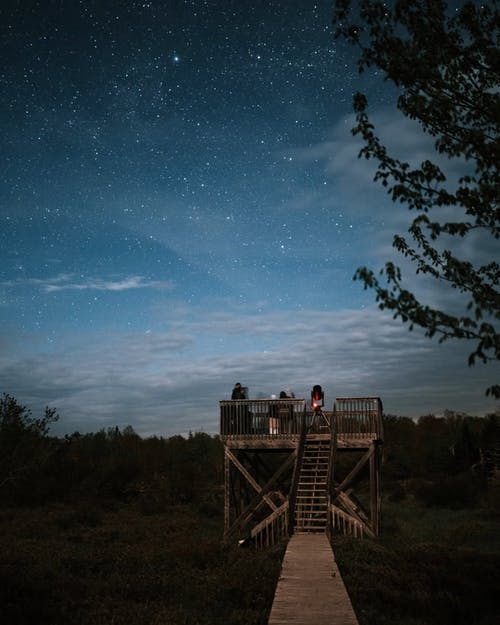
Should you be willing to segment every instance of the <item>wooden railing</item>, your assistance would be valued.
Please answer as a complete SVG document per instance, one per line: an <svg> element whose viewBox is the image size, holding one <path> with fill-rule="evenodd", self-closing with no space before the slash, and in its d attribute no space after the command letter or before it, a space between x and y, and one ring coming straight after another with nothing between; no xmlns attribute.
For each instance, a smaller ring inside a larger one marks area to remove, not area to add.
<svg viewBox="0 0 500 625"><path fill-rule="evenodd" d="M262 521L255 526L251 531L250 536L255 546L261 548L271 546L289 535L289 504L287 500L283 504Z"/></svg>
<svg viewBox="0 0 500 625"><path fill-rule="evenodd" d="M302 429L304 419L312 418L306 415L306 405L303 399L289 398L285 399L253 400L220 400L220 435L229 437L234 436L270 437L299 436Z"/></svg>
<svg viewBox="0 0 500 625"><path fill-rule="evenodd" d="M289 398L284 399L246 400L220 400L220 433L222 437L282 438L287 437L298 438L304 425L308 432L317 432L334 431L340 444L345 440L353 441L371 439L383 440L382 415L382 403L379 397L341 397L336 399L333 412L317 412L308 410L304 399Z"/></svg>
<svg viewBox="0 0 500 625"><path fill-rule="evenodd" d="M369 438L383 440L382 411L382 403L379 397L365 397L361 398L347 397L341 397L336 399L333 415L333 428L336 433L339 443L344 439L352 440Z"/></svg>
<svg viewBox="0 0 500 625"><path fill-rule="evenodd" d="M333 504L329 505L330 524L331 530L338 531L345 535L350 535L356 537L363 538L363 533L364 529L362 523L348 514L344 511Z"/></svg>

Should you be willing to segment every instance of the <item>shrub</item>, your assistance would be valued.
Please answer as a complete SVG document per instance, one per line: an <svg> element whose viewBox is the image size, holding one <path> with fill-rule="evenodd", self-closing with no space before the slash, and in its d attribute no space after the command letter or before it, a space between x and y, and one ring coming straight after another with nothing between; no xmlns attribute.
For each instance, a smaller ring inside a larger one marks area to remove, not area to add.
<svg viewBox="0 0 500 625"><path fill-rule="evenodd" d="M424 505L456 509L472 507L478 503L481 485L480 482L467 472L453 476L449 476L434 480L435 481L421 483L416 492L417 497Z"/></svg>

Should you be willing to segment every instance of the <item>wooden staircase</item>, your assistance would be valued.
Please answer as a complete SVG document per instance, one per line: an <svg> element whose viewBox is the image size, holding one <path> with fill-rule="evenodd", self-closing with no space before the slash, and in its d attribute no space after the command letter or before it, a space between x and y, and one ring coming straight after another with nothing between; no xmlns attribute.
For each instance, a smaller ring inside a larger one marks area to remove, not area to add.
<svg viewBox="0 0 500 625"><path fill-rule="evenodd" d="M299 477L295 506L295 520L294 529L295 533L325 532L328 518L328 506L327 489L330 448L330 441L307 436L305 443Z"/></svg>

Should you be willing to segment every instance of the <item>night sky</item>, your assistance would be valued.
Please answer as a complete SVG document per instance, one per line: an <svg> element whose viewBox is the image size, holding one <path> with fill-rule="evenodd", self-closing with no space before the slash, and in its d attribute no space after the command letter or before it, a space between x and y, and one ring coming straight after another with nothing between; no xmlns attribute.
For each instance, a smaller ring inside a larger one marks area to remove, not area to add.
<svg viewBox="0 0 500 625"><path fill-rule="evenodd" d="M375 71L358 76L353 50L333 37L331 2L213 0L140 2L46 0L42 2L3 2L0 10L2 166L0 176L0 388L39 414L46 405L56 407L62 419L52 431L62 433L131 425L140 434L170 435L200 430L215 434L218 427L218 399L227 399L236 380L249 387L252 399L291 389L297 397L308 397L313 384L322 383L329 409L336 396L380 395L386 412L410 416L454 410L480 415L495 410L496 404L483 393L498 377L498 365L466 367L469 346L433 342L377 310L373 294L351 278L360 264L378 269L392 254L392 235L406 230L412 215L373 184L373 165L356 159L360 146L353 135L352 95L360 89L368 94L377 129L404 158L425 158L431 143L410 123L395 114L394 92ZM442 304L448 295L416 278L407 266L408 285L420 289L433 304Z"/></svg>

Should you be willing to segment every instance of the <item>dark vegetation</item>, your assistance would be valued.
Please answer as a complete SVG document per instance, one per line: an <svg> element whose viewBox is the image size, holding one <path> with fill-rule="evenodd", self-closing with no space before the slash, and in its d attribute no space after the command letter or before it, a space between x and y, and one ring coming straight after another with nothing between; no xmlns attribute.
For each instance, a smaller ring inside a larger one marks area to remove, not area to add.
<svg viewBox="0 0 500 625"><path fill-rule="evenodd" d="M384 416L385 456L382 471L382 522L381 535L377 541L360 541L336 535L332 541L337 560L361 625L491 625L500 622L500 604L498 598L500 559L500 475L498 471L500 448L500 414L476 418L449 412L445 417L423 416L416 423L411 419L392 416Z"/></svg>
<svg viewBox="0 0 500 625"><path fill-rule="evenodd" d="M40 420L6 394L0 401L0 588L2 622L10 624L172 624L266 624L283 555L283 545L263 551L223 544L223 456L221 440L203 433L166 438L156 437L142 438L130 427L62 437L51 436L49 428L58 415L48 408ZM476 418L449 412L443 419L425 415L416 422L406 418L386 416L383 474L383 510L381 539L359 541L339 536L333 538L335 553L361 625L465 624L490 625L498 620L498 571L500 567L500 482L494 469L500 444L500 415Z"/></svg>

